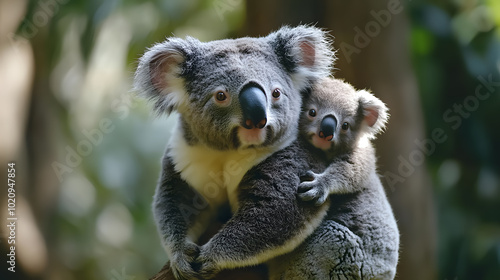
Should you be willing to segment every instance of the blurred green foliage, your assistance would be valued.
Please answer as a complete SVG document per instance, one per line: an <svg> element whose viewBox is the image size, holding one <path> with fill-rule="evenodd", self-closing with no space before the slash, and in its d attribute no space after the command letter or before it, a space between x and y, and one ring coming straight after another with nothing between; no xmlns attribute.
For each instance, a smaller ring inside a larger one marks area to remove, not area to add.
<svg viewBox="0 0 500 280"><path fill-rule="evenodd" d="M412 53L413 61L418 78L427 130L429 136L435 128L442 128L448 137L446 142L437 146L435 152L427 160L429 170L433 178L438 218L439 244L438 256L440 272L439 279L498 279L500 275L500 149L498 145L500 138L498 111L500 107L500 1L490 0L488 1L429 1L412 4L411 14L412 24ZM490 93L482 80L495 81ZM478 99L476 90L481 86L479 93L487 96L484 100ZM457 106L462 106L461 114ZM452 116L456 121L449 121Z"/></svg>
<svg viewBox="0 0 500 280"><path fill-rule="evenodd" d="M151 116L148 104L133 95L131 80L138 59L147 47L174 34L182 37L189 35L204 40L219 39L234 35L242 27L244 20L244 3L228 2L220 10L214 1L175 0L163 1L116 0L108 1L30 1L26 17L18 29L18 36L31 40L35 54L37 75L50 83L51 108L57 112L59 124L53 124L62 131L61 140L57 148L61 164L67 164L68 150L76 151L82 159L80 164L70 172L63 172L58 206L50 227L48 245L53 263L49 279L126 279L130 275L138 279L146 279L155 274L167 260L152 218L151 203L160 167L160 160L172 126L172 118L161 117L156 119ZM92 143L89 154L84 156L78 150L85 141ZM100 123L104 120L110 123L110 132L100 131ZM74 156L70 160L77 161Z"/></svg>
<svg viewBox="0 0 500 280"><path fill-rule="evenodd" d="M63 174L58 208L50 230L49 246L57 274L64 279L115 279L124 273L143 280L152 275L162 266L166 259L153 223L150 206L160 167L159 163L171 126L171 118L152 119L147 105L131 93L131 78L137 60L146 48L172 34L182 37L188 35L204 40L234 37L241 33L245 19L244 1L216 0L198 1L194 0L142 1L136 0L88 1L58 1L46 11L47 23L41 24L42 1L31 1L25 18L17 34L31 40L36 56L37 70L47 70L42 76L49 81L54 110L59 117L59 127L62 132L59 152L62 162L67 154L66 146L74 149L98 128L103 118L111 122L113 130L103 134L102 139L73 171ZM411 39L413 63L418 78L428 136L436 128L442 128L448 137L446 142L437 146L435 152L426 160L433 179L439 225L439 279L498 279L500 275L500 129L498 118L500 86L496 85L487 100L480 100L456 128L446 118L445 113L459 105L474 96L481 77L500 82L500 2L496 0L479 1L411 1L409 13L412 22Z"/></svg>

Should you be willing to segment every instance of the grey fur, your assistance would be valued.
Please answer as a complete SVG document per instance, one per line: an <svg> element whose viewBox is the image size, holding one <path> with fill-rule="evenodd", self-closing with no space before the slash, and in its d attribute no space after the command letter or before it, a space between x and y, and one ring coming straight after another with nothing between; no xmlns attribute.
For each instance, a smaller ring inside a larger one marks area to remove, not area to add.
<svg viewBox="0 0 500 280"><path fill-rule="evenodd" d="M330 279L336 280L379 279L394 279L398 260L399 235L392 211L378 177L375 173L372 173L373 184L370 188L349 194L333 195L329 198L331 206L326 217L321 224L310 237L292 252L269 261L269 279L309 279L313 280Z"/></svg>
<svg viewBox="0 0 500 280"><path fill-rule="evenodd" d="M285 27L263 38L246 38L201 42L193 38L170 38L148 50L140 60L135 77L135 88L153 101L156 113L178 112L179 123L169 144L163 160L162 174L155 193L153 207L155 219L161 238L169 256L173 273L177 279L194 279L200 276L192 266L199 252L197 240L213 219L218 208L229 200L234 211L240 213L238 201L233 200L233 189L247 170L273 153L291 144L297 137L297 126L301 104L300 92L318 79L328 75L333 59L325 31L312 27L300 26L295 28ZM252 140L242 133L242 110L238 101L238 93L248 84L256 85L265 92L268 118L265 129L265 139ZM215 98L218 92L225 92L227 102L218 104ZM277 86L283 94L277 99L273 99L272 93ZM206 256L210 246L204 246L201 251ZM232 238L223 245L231 249ZM239 252L226 252L230 259ZM274 244L270 243L265 249L272 250Z"/></svg>
<svg viewBox="0 0 500 280"><path fill-rule="evenodd" d="M385 105L366 91L357 91L351 86L339 80L325 79L313 87L311 95L306 100L300 127L301 137L290 146L277 152L247 172L239 187L239 209L227 224L206 244L202 246L198 260L201 265L201 275L207 280L223 268L242 266L268 261L271 279L394 279L398 256L399 236L394 217L375 169L375 153L368 139L382 129L387 118ZM320 122L316 120L333 113L339 120L352 122L352 129L336 138L334 146L326 152L312 146L310 131L316 133ZM296 196L301 179L306 170L321 172L314 181L300 184L307 192L298 192L299 200ZM365 113L373 109L378 110L377 121L367 126ZM305 115L312 105L318 112L318 118L311 120ZM330 189L328 184L343 187L342 191ZM361 147L359 143L366 140L367 147ZM315 204L305 200L316 200Z"/></svg>

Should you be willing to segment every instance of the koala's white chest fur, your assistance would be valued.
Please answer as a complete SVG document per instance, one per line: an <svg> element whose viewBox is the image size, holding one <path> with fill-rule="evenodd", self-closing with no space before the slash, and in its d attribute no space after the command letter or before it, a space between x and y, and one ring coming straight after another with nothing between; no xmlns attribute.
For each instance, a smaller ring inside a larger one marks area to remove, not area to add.
<svg viewBox="0 0 500 280"><path fill-rule="evenodd" d="M269 149L252 149L225 151L218 151L202 145L194 146L188 145L183 137L181 129L175 129L169 144L169 154L172 158L175 165L175 169L180 173L182 178L192 187L198 191L211 205L216 207L228 200L233 211L238 208L237 192L237 188L242 178L249 169L263 160L272 153Z"/></svg>

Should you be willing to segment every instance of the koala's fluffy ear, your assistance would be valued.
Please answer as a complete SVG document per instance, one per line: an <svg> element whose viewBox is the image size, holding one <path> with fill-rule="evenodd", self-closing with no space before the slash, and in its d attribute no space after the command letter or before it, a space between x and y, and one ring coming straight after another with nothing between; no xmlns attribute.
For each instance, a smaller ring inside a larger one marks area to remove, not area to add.
<svg viewBox="0 0 500 280"><path fill-rule="evenodd" d="M267 36L270 43L280 62L288 72L292 74L292 79L299 90L301 90L317 79L329 76L335 58L334 53L331 48L331 40L327 32L315 27L302 25L293 28L285 26L279 30Z"/></svg>
<svg viewBox="0 0 500 280"><path fill-rule="evenodd" d="M158 114L165 113L169 114L174 110L187 98L185 93L183 81L180 76L182 69L182 65L193 51L194 45L198 40L189 37L185 40L178 38L169 38L164 42L157 44L152 47L141 57L135 74L134 83L135 89L154 102L154 109Z"/></svg>
<svg viewBox="0 0 500 280"><path fill-rule="evenodd" d="M388 109L384 103L379 99L369 92L365 90L358 90L359 98L359 104L361 111L363 115L363 124L366 125L366 129L368 134L371 139L375 138L376 135L384 130L389 117Z"/></svg>

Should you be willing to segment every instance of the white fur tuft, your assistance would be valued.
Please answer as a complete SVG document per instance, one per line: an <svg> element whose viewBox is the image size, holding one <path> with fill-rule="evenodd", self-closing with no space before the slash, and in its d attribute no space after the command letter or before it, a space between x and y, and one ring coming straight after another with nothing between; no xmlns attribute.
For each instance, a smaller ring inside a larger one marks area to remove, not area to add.
<svg viewBox="0 0 500 280"><path fill-rule="evenodd" d="M375 139L377 134L383 132L386 127L386 123L388 122L389 116L388 109L386 105L379 99L373 95L373 94L366 90L358 90L360 106L361 105L366 118L373 110L377 113L376 120L372 126L367 125L366 129L368 130L368 137L371 139Z"/></svg>

